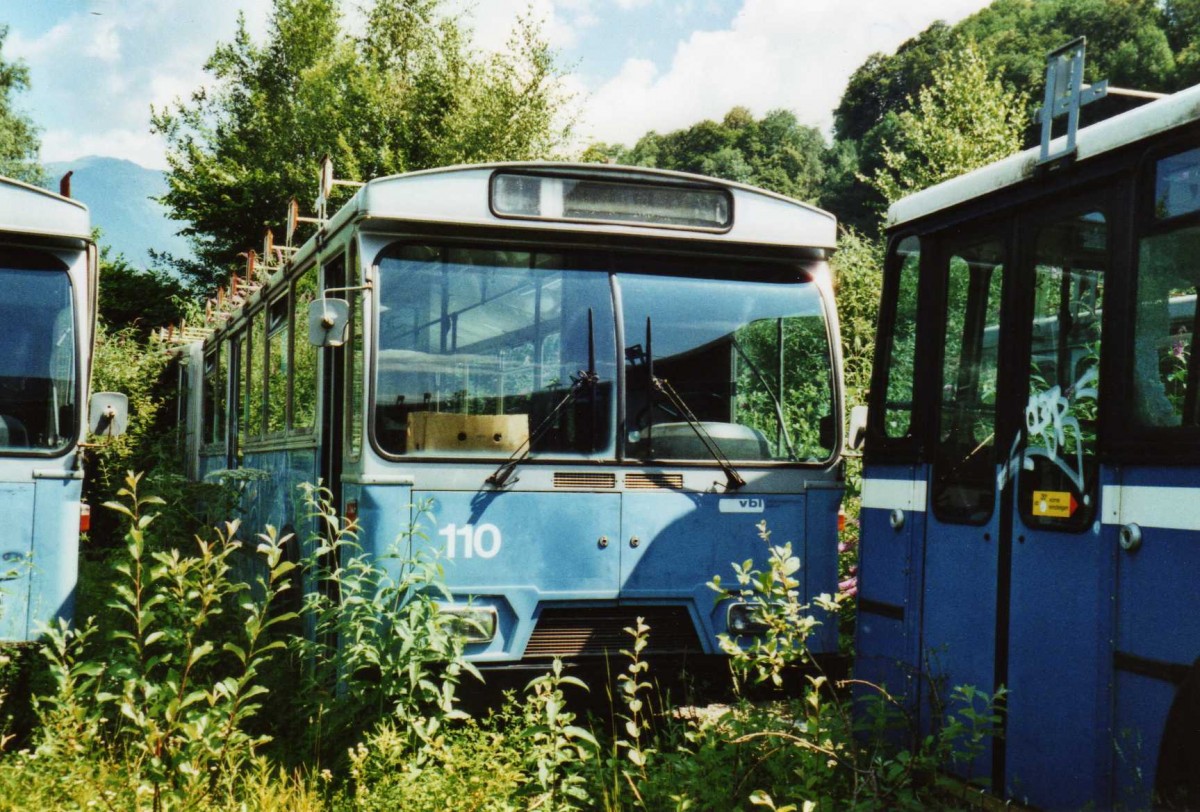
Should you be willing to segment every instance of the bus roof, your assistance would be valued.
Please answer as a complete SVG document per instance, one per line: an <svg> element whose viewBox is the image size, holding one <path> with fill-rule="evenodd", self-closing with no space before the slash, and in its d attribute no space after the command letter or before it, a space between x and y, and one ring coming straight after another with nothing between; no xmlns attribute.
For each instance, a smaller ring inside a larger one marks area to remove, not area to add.
<svg viewBox="0 0 1200 812"><path fill-rule="evenodd" d="M1035 176L1041 147L1034 147L910 195L892 204L888 209L887 226L893 228L936 212L1021 182ZM1084 161L1128 144L1182 125L1200 118L1200 84L1133 109L1080 130L1077 135L1076 161ZM1051 146L1052 153L1065 147L1066 136L1054 140Z"/></svg>
<svg viewBox="0 0 1200 812"><path fill-rule="evenodd" d="M17 180L0 177L0 232L16 234L28 234L71 237L86 240L91 240L90 218L88 208L82 203Z"/></svg>
<svg viewBox="0 0 1200 812"><path fill-rule="evenodd" d="M677 172L602 164L580 164L553 162L520 162L454 166L379 178L367 182L328 222L325 229L333 231L351 221L362 217L422 222L538 229L543 230L653 236L750 244L806 247L833 250L836 246L836 218L828 212L781 195L737 183ZM541 174L573 178L622 180L638 183L682 184L727 190L732 198L732 222L726 230L705 230L637 223L585 222L547 218L498 217L491 209L491 181L496 173L511 172L535 176ZM311 237L300 251L301 256L314 248Z"/></svg>

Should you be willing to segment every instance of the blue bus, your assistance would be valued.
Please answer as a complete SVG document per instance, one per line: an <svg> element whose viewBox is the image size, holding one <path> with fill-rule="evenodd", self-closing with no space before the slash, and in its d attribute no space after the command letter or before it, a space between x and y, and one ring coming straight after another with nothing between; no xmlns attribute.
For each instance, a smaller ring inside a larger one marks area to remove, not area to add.
<svg viewBox="0 0 1200 812"><path fill-rule="evenodd" d="M540 663L552 657L584 658L626 646L624 630L640 614L651 625L650 653L699 657L718 653L717 635L751 622L748 607L717 606L707 581L750 557L765 563L766 551L754 528L765 519L778 541L790 540L803 557L805 597L837 590L837 516L842 493L840 352L828 260L836 244L836 219L821 210L762 190L685 174L592 164L520 163L453 167L371 180L330 217L317 217L316 233L277 264L218 330L187 349L191 464L195 477L236 479L243 490L248 532L266 524L306 533L298 483L325 482L342 514L359 519L367 552L382 555L415 524L423 531L414 543L441 554L453 600L442 608L473 620L468 656L481 665ZM816 651L836 650L836 627L829 623L812 643Z"/></svg>
<svg viewBox="0 0 1200 812"><path fill-rule="evenodd" d="M1048 90L1046 104L1069 112L1068 133L1047 133L1042 145L900 200L888 211L888 250L865 443L856 673L905 697L925 730L938 722L953 685L1005 690L1003 736L992 740L970 771L1003 797L1051 809L1200 805L1197 735L1200 720L1200 476L1200 356L1194 352L1200 267L1200 87L1193 87L1076 131L1079 105L1096 92L1080 83L1081 46L1058 74L1077 76L1072 86Z"/></svg>
<svg viewBox="0 0 1200 812"><path fill-rule="evenodd" d="M0 549L0 644L35 641L41 630L60 619L71 619L78 566L79 533L88 516L81 502L83 473L79 446L85 431L83 416L89 378L97 283L97 259L87 207L78 202L14 180L0 178L0 393Z"/></svg>

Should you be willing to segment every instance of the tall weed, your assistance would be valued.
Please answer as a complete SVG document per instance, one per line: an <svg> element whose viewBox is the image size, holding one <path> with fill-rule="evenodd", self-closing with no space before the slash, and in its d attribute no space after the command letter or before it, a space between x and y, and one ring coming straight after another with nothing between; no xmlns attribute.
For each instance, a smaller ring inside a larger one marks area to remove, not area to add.
<svg viewBox="0 0 1200 812"><path fill-rule="evenodd" d="M273 627L291 620L287 613L271 612L271 606L287 587L290 564L282 556L282 540L270 528L255 549L266 565L256 589L230 578L231 558L241 547L235 522L217 530L210 541L197 537L190 552L151 544L149 534L163 500L139 494L140 475L129 474L110 508L125 517L125 558L116 566L108 622L103 628L90 619L75 630L65 624L49 631L47 653L56 691L40 699L43 725L37 752L45 756L83 756L120 761L156 810L177 801L231 796L237 792L239 771L254 758L268 737L250 732L249 723L262 708L261 670L284 643L271 635Z"/></svg>
<svg viewBox="0 0 1200 812"><path fill-rule="evenodd" d="M305 597L304 613L310 620L311 635L293 639L293 647L307 671L303 711L309 721L311 754L321 764L336 764L377 725L385 723L408 744L410 757L418 760L437 739L445 722L466 718L457 705L457 689L465 675L481 679L478 670L463 658L464 642L456 630L456 619L439 611L439 601L449 599L439 561L424 553L411 554L413 537L401 537L384 556L372 555L359 545L359 525L338 515L331 505L328 491L306 485L306 500L317 527L305 565L314 588ZM419 537L419 525L409 532Z"/></svg>

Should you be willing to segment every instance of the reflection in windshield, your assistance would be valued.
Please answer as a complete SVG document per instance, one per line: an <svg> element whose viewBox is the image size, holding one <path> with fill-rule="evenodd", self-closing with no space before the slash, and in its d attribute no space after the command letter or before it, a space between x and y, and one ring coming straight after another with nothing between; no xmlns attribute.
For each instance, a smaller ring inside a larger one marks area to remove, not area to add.
<svg viewBox="0 0 1200 812"><path fill-rule="evenodd" d="M613 320L608 274L595 272L596 262L578 255L404 245L390 252L380 262L379 350L377 364L375 430L382 448L396 454L509 456L529 444L531 455L585 456L611 453L615 370ZM581 371L588 371L594 345L596 385L578 389L565 407L561 403ZM589 311L596 325L589 328Z"/></svg>
<svg viewBox="0 0 1200 812"><path fill-rule="evenodd" d="M709 455L680 410L656 394L649 374L668 380L727 457L740 461L783 460L815 461L831 456L831 434L820 429L833 410L832 377L828 336L818 292L813 284L629 274L619 276L625 315L627 375L627 451L630 457L649 459L707 459Z"/></svg>
<svg viewBox="0 0 1200 812"><path fill-rule="evenodd" d="M407 244L389 249L379 261L379 340L376 364L375 437L382 449L392 454L488 457L515 460L539 456L616 458L617 380L612 278L619 289L624 315L625 409L623 452L627 458L749 462L826 460L832 453L833 380L828 333L819 291L792 266L767 268L692 260L686 262L583 252L531 252ZM667 383L683 405L666 396L654 377ZM573 387L572 382L595 373L595 384Z"/></svg>
<svg viewBox="0 0 1200 812"><path fill-rule="evenodd" d="M25 251L1 251L0 256L0 286L5 292L0 309L0 321L5 328L4 351L0 353L0 451L27 450L47 451L61 449L77 435L74 328L68 275L59 263L47 255Z"/></svg>

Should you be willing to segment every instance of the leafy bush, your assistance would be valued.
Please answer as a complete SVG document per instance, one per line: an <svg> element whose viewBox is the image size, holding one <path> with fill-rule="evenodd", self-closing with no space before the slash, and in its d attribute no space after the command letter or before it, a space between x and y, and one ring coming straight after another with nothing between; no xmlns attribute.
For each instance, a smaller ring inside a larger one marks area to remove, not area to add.
<svg viewBox="0 0 1200 812"><path fill-rule="evenodd" d="M261 709L265 687L260 684L260 670L283 642L271 639L271 628L290 619L287 613L271 613L271 605L288 586L287 572L294 566L283 558L282 541L272 531L262 537L256 552L264 558L266 574L255 590L230 578L231 558L240 547L235 522L217 531L211 541L197 538L193 552L151 544L147 535L157 516L149 510L164 503L159 497L139 495L140 476L130 474L118 495L124 500L106 505L126 518L125 559L117 566L107 625L102 627L89 620L74 630L65 623L49 632L47 654L57 690L43 700L43 726L37 752L50 757L71 755L120 760L158 808L171 799L235 797L239 771L253 760L266 737L249 732L248 723ZM234 621L223 625L227 613Z"/></svg>
<svg viewBox="0 0 1200 812"><path fill-rule="evenodd" d="M306 499L318 524L317 544L305 562L315 588L305 596L304 615L312 620L313 634L293 638L292 647L308 670L302 710L310 723L311 753L319 762L336 761L377 725L387 724L386 737L404 737L410 757L417 758L436 743L444 722L466 717L457 707L456 689L465 673L481 679L477 670L463 659L464 640L456 631L456 619L440 612L437 601L450 597L443 586L440 562L424 554L408 555L409 539L401 536L383 556L366 553L358 543L358 524L337 515L330 505L328 492L305 485Z"/></svg>

